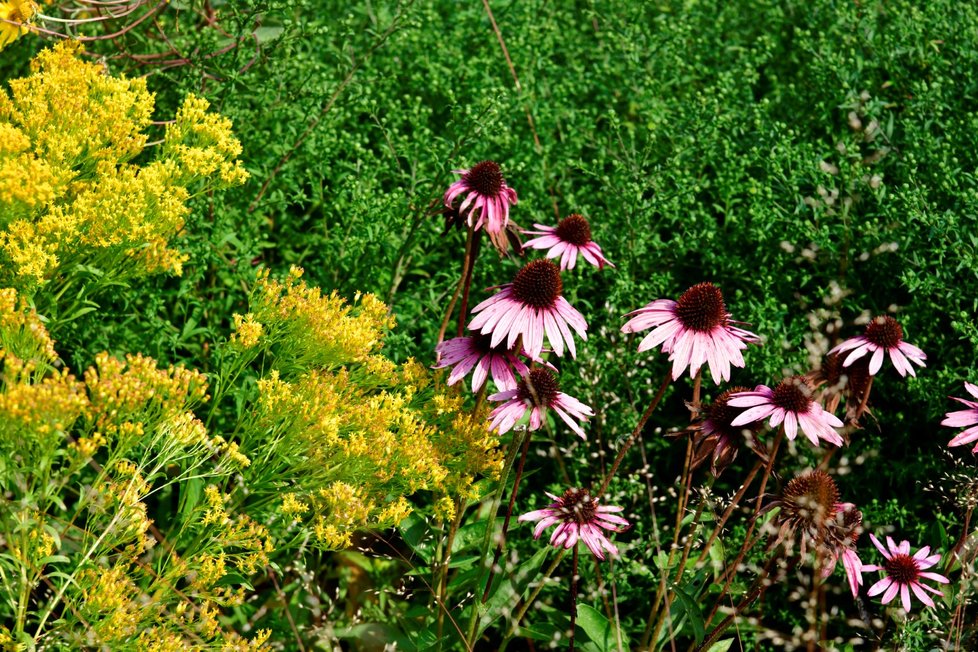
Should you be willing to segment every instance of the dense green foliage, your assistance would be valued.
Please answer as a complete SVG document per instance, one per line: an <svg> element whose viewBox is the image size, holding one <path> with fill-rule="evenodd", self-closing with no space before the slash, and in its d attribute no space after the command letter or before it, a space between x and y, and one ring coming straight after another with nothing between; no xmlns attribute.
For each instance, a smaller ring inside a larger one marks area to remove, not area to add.
<svg viewBox="0 0 978 652"><path fill-rule="evenodd" d="M941 447L952 434L937 425L963 380L976 381L978 292L978 7L954 1L547 2L527 0L490 3L512 65L512 72L482 3L427 0L408 2L246 1L223 3L172 2L159 16L159 30L140 27L117 39L85 44L114 74L145 75L160 116L171 116L187 93L196 93L233 122L250 179L244 186L199 197L174 247L190 255L182 276L133 280L126 291L96 298L98 309L48 327L69 367L83 370L100 351L140 353L207 371L214 369L213 345L230 331L233 312L244 313L256 270L303 266L308 282L352 299L356 292L372 292L390 305L398 323L384 350L396 360L431 361L440 323L461 269L464 233L444 230L437 208L454 170L487 158L499 161L520 199L511 216L524 228L575 212L586 215L615 270L579 269L564 276L566 297L587 317L592 335L575 360L562 360L562 389L595 408L586 444L563 432L520 492L524 509L543 506L542 490L559 491L563 467L579 485L597 480L614 443L627 436L667 369L663 355L635 353L637 340L619 334L624 313L708 279L723 288L730 311L764 339L734 376L736 385L774 384L786 373L805 373L840 339L860 333L866 317L892 312L929 359L918 378L904 381L891 370L877 380L866 426L843 453L849 465L838 481L845 495L857 496L869 529L891 523L906 537L946 549L955 539L961 515L944 491L924 492L950 467ZM649 593L658 580L645 479L632 471L646 464L658 494L676 482L684 447L660 434L687 422L688 380L678 382L646 430L645 452L631 451L608 499L625 507L636 527L617 538L624 555L613 571L623 631L638 638L644 626ZM340 587L336 601L364 607L363 619L410 632L419 616L406 601L352 598L361 574L373 588L389 587L403 567L348 554L323 562L319 571ZM473 304L485 296L481 289L510 281L518 266L484 246L475 271ZM24 74L29 58L48 43L31 34L4 49L0 77ZM543 638L565 626L564 587L556 586L535 618ZM581 600L605 615L608 589L586 565ZM515 558L541 564L525 526L509 535ZM718 494L735 490L750 461L740 460L714 487ZM822 453L799 444L786 470L816 465ZM128 55L168 51L171 46L186 60L170 66ZM771 625L791 629L802 615L770 607ZM478 548L480 521L474 519L459 551ZM858 618L850 597L842 595L838 608ZM309 625L325 625L295 598ZM220 29L206 26L208 11L215 11ZM105 26L80 26L80 34L97 34ZM261 625L288 632L285 620ZM954 452L969 470L971 453Z"/></svg>

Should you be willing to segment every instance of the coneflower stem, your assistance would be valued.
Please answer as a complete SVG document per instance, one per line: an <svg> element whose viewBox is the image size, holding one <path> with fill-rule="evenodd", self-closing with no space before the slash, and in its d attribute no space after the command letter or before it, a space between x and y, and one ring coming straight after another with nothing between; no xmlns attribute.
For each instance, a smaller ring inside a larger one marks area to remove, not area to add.
<svg viewBox="0 0 978 652"><path fill-rule="evenodd" d="M635 428L623 445L619 451L613 463L611 468L605 476L599 489L594 495L599 496L603 495L615 474L625 455L641 434L649 418L660 402L664 395L672 379L671 375L668 371L657 393L648 407L640 418Z"/></svg>
<svg viewBox="0 0 978 652"><path fill-rule="evenodd" d="M474 234L472 229L468 228L462 271L461 275L440 326L436 344L436 347L444 341L448 326L454 312L455 306L462 291L465 281L473 244Z"/></svg>
<svg viewBox="0 0 978 652"><path fill-rule="evenodd" d="M784 429L783 424L779 429L771 450L767 464L763 473L753 514L749 524L743 543L736 559L724 572L721 578L725 578L725 583L712 609L705 622L709 623L716 614L725 596L742 561L751 545L751 536L756 526L767 483L770 477L774 462L776 458L780 444L784 436Z"/></svg>
<svg viewBox="0 0 978 652"><path fill-rule="evenodd" d="M578 594L578 551L579 545L575 544L573 550L571 587L570 594L570 623L569 646L569 652L574 652L575 646L576 614L576 606Z"/></svg>
<svg viewBox="0 0 978 652"><path fill-rule="evenodd" d="M470 228L469 233L472 240L470 248L467 250L466 265L463 275L463 289L458 323L456 336L461 338L464 333L467 316L468 304L474 266L476 260L480 249L480 238L481 232L477 232Z"/></svg>
<svg viewBox="0 0 978 652"><path fill-rule="evenodd" d="M494 531L495 520L507 482L509 473L520 447L522 441L518 436L514 435L505 459L499 480L499 484L495 493L487 520L486 530L481 547L483 560L488 557ZM467 631L468 648L472 649L477 628L479 612L477 605L473 604ZM481 586L488 567L483 563L481 566L476 587Z"/></svg>
<svg viewBox="0 0 978 652"><path fill-rule="evenodd" d="M769 586L774 583L765 581L774 565L779 559L779 555L772 555L753 584L752 588L728 616L706 635L702 643L695 648L695 652L702 652L708 649L742 611L751 603L761 597ZM790 572L798 562L799 557L795 556L785 569L785 573Z"/></svg>
<svg viewBox="0 0 978 652"><path fill-rule="evenodd" d="M482 598L483 603L487 602L488 600L496 570L495 569L503 551L506 536L511 519L519 486L520 485L526 459L531 438L531 431L527 431L523 443L517 467L515 479L508 506L507 512L505 516L500 537L498 541Z"/></svg>
<svg viewBox="0 0 978 652"><path fill-rule="evenodd" d="M508 643L514 636L520 623L528 610L544 587L547 579L551 576L566 552L566 548L561 548L556 556L539 579L539 583L534 589L528 598L517 606L517 614L513 619L510 631L506 638L500 646L500 652L503 651Z"/></svg>
<svg viewBox="0 0 978 652"><path fill-rule="evenodd" d="M438 602L443 605L447 590L448 572L454 540L460 525L465 508L465 500L459 497L455 502L456 515L451 524L447 538L444 555L441 562L440 575L440 580L436 586L439 598ZM443 631L445 608L438 608L438 615L437 626L440 650L441 644Z"/></svg>

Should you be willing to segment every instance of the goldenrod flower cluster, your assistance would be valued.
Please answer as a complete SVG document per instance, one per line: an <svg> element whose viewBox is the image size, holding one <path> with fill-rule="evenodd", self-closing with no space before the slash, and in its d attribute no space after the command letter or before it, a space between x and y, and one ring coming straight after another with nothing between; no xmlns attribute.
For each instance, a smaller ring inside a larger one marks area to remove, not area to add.
<svg viewBox="0 0 978 652"><path fill-rule="evenodd" d="M250 356L261 352L272 370L258 381L258 400L242 436L242 448L256 463L249 472L257 476L272 475L288 480L291 489L280 499L279 510L292 523L299 522L310 528L319 544L328 550L348 546L356 529L387 528L400 522L414 510L407 498L420 491L433 494L439 517L452 518L456 499L475 497L474 481L480 475L495 475L500 463L496 439L487 432L484 414L468 415L459 399L434 390L430 371L412 359L398 365L382 355L384 332L394 325L384 305L371 295L361 295L350 305L335 294L327 296L301 282L301 270L293 269L281 283L263 273L253 294L248 316L236 319L237 334L232 343L243 349L245 338L251 343ZM252 331L262 333L260 341L241 334L246 323Z"/></svg>
<svg viewBox="0 0 978 652"><path fill-rule="evenodd" d="M207 385L201 373L177 367L160 368L153 359L135 354L121 360L102 352L79 381L63 366L37 313L11 288L0 290L0 405L0 480L7 489L0 501L0 583L0 623L0 648L8 649L26 636L46 648L251 650L265 648L268 632L247 640L225 629L219 618L222 608L244 602L244 588L227 579L230 573L246 577L263 569L274 546L266 528L245 514L237 514L225 505L226 497L217 488L250 462L234 442L210 434L192 409L206 400ZM185 519L165 535L155 528L152 496L167 491L187 491L191 484L212 482L200 490L201 504L188 506ZM32 597L41 585L47 586L45 602Z"/></svg>
<svg viewBox="0 0 978 652"><path fill-rule="evenodd" d="M9 94L0 90L0 285L32 290L54 278L70 274L75 262L98 267L106 277L116 279L157 272L181 273L186 256L168 247L171 239L182 229L189 210L187 202L195 193L242 184L248 175L235 159L241 151L227 119L207 112L207 101L191 96L186 99L153 159L140 166L129 162L146 149L154 99L143 80L108 76L102 66L79 59L80 44L65 41L35 57L28 77L11 81Z"/></svg>

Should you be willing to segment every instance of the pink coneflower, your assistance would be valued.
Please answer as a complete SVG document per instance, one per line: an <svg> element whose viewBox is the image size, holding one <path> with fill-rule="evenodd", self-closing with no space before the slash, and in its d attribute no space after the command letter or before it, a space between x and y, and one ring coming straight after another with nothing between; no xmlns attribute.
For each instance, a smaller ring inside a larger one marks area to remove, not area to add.
<svg viewBox="0 0 978 652"><path fill-rule="evenodd" d="M487 160L476 164L469 169L452 170L455 174L460 174L461 178L452 184L445 193L443 200L445 206L451 208L455 199L461 195L466 194L458 209L459 215L467 215L469 226L478 231L484 224L489 234L502 234L509 221L509 206L517 204L517 192L508 187L498 164L493 161Z"/></svg>
<svg viewBox="0 0 978 652"><path fill-rule="evenodd" d="M888 604L899 592L904 610L909 612L911 607L910 590L926 605L933 607L935 602L923 591L928 591L942 597L941 591L922 583L920 579L928 579L945 585L951 581L944 576L933 572L923 572L939 563L941 554L929 555L930 549L927 545L911 556L909 541L903 540L898 547L890 536L886 538L889 551L885 548L875 536L870 534L871 540L886 560L882 566L874 565L863 565L863 572L884 571L887 575L868 589L868 595L872 597L883 593L882 604Z"/></svg>
<svg viewBox="0 0 978 652"><path fill-rule="evenodd" d="M552 372L544 368L534 368L520 381L515 389L506 390L489 396L489 401L504 401L501 405L495 408L490 415L490 430L494 430L501 434L510 430L529 410L529 430L537 430L542 426L544 417L548 408L552 408L563 421L582 439L586 439L586 435L580 425L574 419L585 421L594 414L591 408L572 397L559 391L560 387L556 377Z"/></svg>
<svg viewBox="0 0 978 652"><path fill-rule="evenodd" d="M469 336L450 339L439 344L435 351L442 356L439 363L432 368L454 367L447 381L448 386L455 384L474 369L472 380L472 393L478 392L485 383L490 373L497 387L501 390L515 389L517 385L517 375L522 376L528 373L529 367L511 350L501 346L492 347L490 336L475 334Z"/></svg>
<svg viewBox="0 0 978 652"><path fill-rule="evenodd" d="M890 316L877 316L867 325L864 335L851 338L834 347L829 353L839 353L851 351L843 361L843 367L847 367L855 361L868 353L873 353L869 365L869 375L875 375L881 368L885 355L889 352L890 359L900 376L916 375L910 361L924 368L926 355L922 350L915 346L903 341L903 330L900 324Z"/></svg>
<svg viewBox="0 0 978 652"><path fill-rule="evenodd" d="M843 427L843 423L837 417L826 411L812 399L813 389L803 376L793 376L785 379L773 389L763 385L756 387L754 391L736 394L728 400L728 404L735 407L748 408L730 423L734 426L743 425L770 417L769 424L774 427L784 424L785 433L791 441L796 438L799 427L815 446L819 446L819 438L839 446L843 445L843 440L833 428Z"/></svg>
<svg viewBox="0 0 978 652"><path fill-rule="evenodd" d="M587 324L582 315L561 296L563 287L559 269L552 262L545 260L534 260L523 267L515 276L512 283L500 286L500 291L474 308L471 313L478 314L467 326L471 330L492 335L491 343L494 347L505 339L509 348L514 346L518 337L522 337L522 346L530 357L538 358L542 350L545 336L556 355L562 356L565 344L572 357L576 357L576 350L570 329L573 328L581 339L586 340Z"/></svg>
<svg viewBox="0 0 978 652"><path fill-rule="evenodd" d="M605 560L604 551L618 557L618 550L607 538L602 529L614 532L619 532L629 525L627 521L613 513L622 511L623 507L611 506L600 506L596 498L591 497L587 489L570 488L560 497L547 492L548 496L555 501L549 507L524 514L518 517L518 522L539 521L534 530L534 538L539 538L545 529L555 524L559 524L552 534L550 541L555 547L571 548L581 539L599 560Z"/></svg>
<svg viewBox="0 0 978 652"><path fill-rule="evenodd" d="M523 246L538 249L549 249L546 258L555 258L560 256L560 268L563 270L575 268L578 253L589 263L601 269L606 265L614 267L604 256L599 245L593 241L589 221L579 214L572 214L558 222L556 228L540 224L534 224L538 231L524 230L525 234L542 236L526 241Z"/></svg>
<svg viewBox="0 0 978 652"><path fill-rule="evenodd" d="M717 384L730 379L730 366L744 367L744 361L741 352L749 342L758 342L759 338L748 331L732 326L720 289L710 283L701 283L690 288L680 296L678 301L659 299L625 316L634 316L620 329L626 334L655 327L639 344L639 353L662 344L662 350L673 363L672 376L675 381L689 367L691 377L695 377L704 363L708 363L713 379Z"/></svg>
<svg viewBox="0 0 978 652"><path fill-rule="evenodd" d="M953 438L947 445L951 447L967 444L978 439L978 402L955 397L949 397L965 405L970 409L948 412L940 425L952 427L966 427L966 429ZM973 397L978 399L978 386L965 381L964 385L967 392ZM972 451L978 454L978 444Z"/></svg>

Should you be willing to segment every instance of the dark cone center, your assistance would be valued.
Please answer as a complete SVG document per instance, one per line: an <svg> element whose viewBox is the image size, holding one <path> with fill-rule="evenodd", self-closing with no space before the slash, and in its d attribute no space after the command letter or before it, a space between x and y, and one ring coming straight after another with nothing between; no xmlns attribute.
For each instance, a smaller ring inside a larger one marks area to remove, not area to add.
<svg viewBox="0 0 978 652"><path fill-rule="evenodd" d="M719 288L708 282L698 284L690 288L680 296L675 308L676 314L685 328L701 332L710 332L716 327L726 322L726 309L722 294Z"/></svg>
<svg viewBox="0 0 978 652"><path fill-rule="evenodd" d="M493 197L497 195L500 191L504 182L500 167L497 163L488 160L477 163L465 174L465 181L477 192L481 195Z"/></svg>
<svg viewBox="0 0 978 652"><path fill-rule="evenodd" d="M559 269L554 263L544 259L538 259L527 264L518 272L512 283L512 290L515 298L522 303L541 309L550 308L554 306L562 291L562 282Z"/></svg>
<svg viewBox="0 0 978 652"><path fill-rule="evenodd" d="M812 390L802 376L793 376L784 380L774 388L772 402L776 406L785 410L798 414L807 412L812 402Z"/></svg>
<svg viewBox="0 0 978 652"><path fill-rule="evenodd" d="M590 495L587 489L570 488L564 492L560 499L561 506L560 510L564 518L565 522L573 521L580 525L586 524L593 521L597 512L597 503Z"/></svg>
<svg viewBox="0 0 978 652"><path fill-rule="evenodd" d="M903 341L903 330L899 323L891 317L887 316L877 316L866 327L865 335L866 339L878 346L888 349L897 347Z"/></svg>
<svg viewBox="0 0 978 652"><path fill-rule="evenodd" d="M592 238L589 222L582 216L577 214L572 214L559 222L555 230L558 238L577 246L583 246L591 242Z"/></svg>
<svg viewBox="0 0 978 652"><path fill-rule="evenodd" d="M545 368L535 368L530 370L529 375L521 380L518 385L517 396L519 400L528 400L540 407L548 407L554 403L560 390L559 382L554 374Z"/></svg>
<svg viewBox="0 0 978 652"><path fill-rule="evenodd" d="M473 348L482 355L486 355L492 353L501 353L507 350L503 344L501 343L494 347L492 345L492 334L476 334L470 335L473 344Z"/></svg>
<svg viewBox="0 0 978 652"><path fill-rule="evenodd" d="M818 528L829 523L834 516L839 499L839 491L834 481L825 471L815 470L792 479L785 487L782 494L782 503L791 519L801 521Z"/></svg>
<svg viewBox="0 0 978 652"><path fill-rule="evenodd" d="M894 580L899 583L909 583L919 579L920 569L917 561L907 554L892 555L891 559L885 561L884 567L888 575Z"/></svg>

